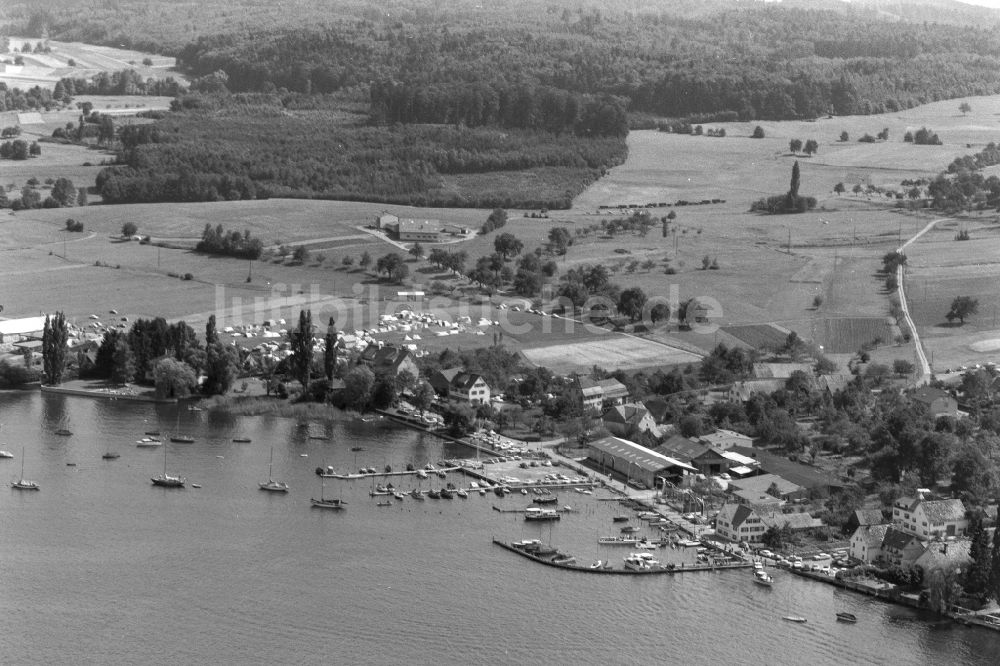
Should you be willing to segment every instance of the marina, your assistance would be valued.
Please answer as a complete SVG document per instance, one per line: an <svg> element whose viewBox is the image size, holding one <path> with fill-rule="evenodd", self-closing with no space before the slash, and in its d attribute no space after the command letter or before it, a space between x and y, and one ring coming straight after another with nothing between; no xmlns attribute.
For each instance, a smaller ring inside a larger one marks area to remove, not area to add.
<svg viewBox="0 0 1000 666"><path fill-rule="evenodd" d="M618 533L617 515L643 526L637 536L654 538L660 530L605 490L560 496L574 507L558 521L526 522L522 513L532 498L516 494L481 502L478 490L466 501L427 500L428 480L407 476L390 478L404 499L369 497L371 482L327 479L323 494L313 461L327 461L338 469L365 466L419 464L468 457L469 450L412 430L356 420L332 425L329 440L309 440L292 419L222 418L211 412L184 412L182 427L197 440L193 445L166 443L169 473L189 477L188 492L154 492L148 472L163 469L162 450L128 446L145 429L170 430L175 420L172 405L81 400L56 395L0 394L0 418L6 443L26 442L25 471L45 493L0 493L4 530L0 553L9 574L1 583L5 601L22 609L10 616L0 658L4 663L61 662L70 644L101 662L161 663L158 653L198 663L316 662L315 645L323 641L345 662L370 663L372 628L393 624L394 633L378 637L381 663L412 663L414 650L434 651L441 662L458 662L477 650L477 636L489 635L508 646L502 661L566 663L567 646L547 638L568 622L583 629L578 662L620 663L662 658L662 628L649 618L668 617L673 631L684 634L690 649L732 664L772 649L774 640L794 647L796 658L820 666L862 662L986 664L1000 642L985 631L940 631L940 617L845 592L800 576L784 576L771 590L752 585L748 568L713 568L697 561L697 548L657 548L652 556L692 576L629 573L601 576L594 569L623 570L628 548L597 543L600 535ZM555 563L545 564L494 544L493 538L506 544L539 538ZM154 565L162 592L156 604L121 603L136 586L145 585ZM456 577L454 562L437 555L456 529L462 529L464 573ZM290 483L290 493L258 492L274 442L273 477ZM804 616L818 643L781 636L800 633L782 615ZM631 626L629 645L615 645L601 638L609 625ZM411 599L432 605L449 604L449 613L422 613L423 623L413 623ZM751 615L768 642L734 633ZM65 543L89 543L88 550L47 548L54 532ZM500 585L504 594L490 596L493 612L482 614L483 591ZM342 499L341 509L311 508L310 499ZM72 423L73 438L57 438L50 423ZM86 607L63 603L68 589L91 600ZM470 491L472 478L453 472L448 480ZM536 631L525 632L519 620L530 607ZM835 611L856 614L856 624L837 622ZM46 620L54 606L63 608L57 626ZM92 603L105 607L100 624L93 622ZM9 476L16 478L20 460L5 464ZM253 438L251 445L231 442L240 433ZM121 453L118 461L101 461L109 450ZM462 617L462 631L455 633L454 617ZM244 571L263 572L249 580Z"/></svg>

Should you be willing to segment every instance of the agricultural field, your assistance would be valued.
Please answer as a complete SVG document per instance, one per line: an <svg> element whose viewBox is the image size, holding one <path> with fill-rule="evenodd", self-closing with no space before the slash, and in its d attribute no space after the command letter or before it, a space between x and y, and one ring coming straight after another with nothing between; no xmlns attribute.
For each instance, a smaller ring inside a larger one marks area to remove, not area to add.
<svg viewBox="0 0 1000 666"><path fill-rule="evenodd" d="M521 352L534 364L546 367L557 373L566 373L574 371L583 371L597 365L607 370L635 370L643 368L666 367L698 361L699 357L692 353L670 347L651 341L616 335L607 339L565 344L543 346L525 349Z"/></svg>
<svg viewBox="0 0 1000 666"><path fill-rule="evenodd" d="M991 215L942 223L907 248L907 266L904 285L911 313L930 358L933 353L933 366L937 369L1000 360L1000 346L993 343L1000 339L1000 292L996 289L1000 275L1000 228L995 217ZM945 316L953 299L958 296L971 296L979 301L978 313L967 319L964 325L948 323ZM960 228L969 231L970 241L955 241L955 235Z"/></svg>
<svg viewBox="0 0 1000 666"><path fill-rule="evenodd" d="M780 348L785 344L789 331L771 324L753 324L749 325L725 327L720 330L754 349L775 349Z"/></svg>
<svg viewBox="0 0 1000 666"><path fill-rule="evenodd" d="M752 337L772 324L815 339L831 353L852 352L880 333L887 342L888 297L876 272L880 257L932 220L928 214L896 212L888 201L832 193L833 184L860 174L872 182L938 174L954 156L974 152L964 143L985 143L992 114L1000 111L1000 97L969 99L974 111L963 119L956 99L897 114L800 122L763 123L768 139L747 139L753 125L728 124L728 138L693 137L651 132L632 132L630 159L581 195L572 209L530 218L539 211L510 210L506 231L523 240L526 252L544 245L551 226L567 226L575 239L566 256L556 258L560 274L575 266L600 263L612 269L612 280L674 303L693 297L712 298L718 305L713 324L726 329L719 333L662 327L643 340L586 328L561 319L486 308L485 318L504 319L504 343L536 362L583 370L596 363L608 368L685 363L698 356L652 342L673 340L687 349L709 349L728 335ZM301 307L311 307L318 320L336 314L339 328L370 328L379 313L406 305L395 301L397 292L443 281L457 298L435 298L435 307L454 316L480 299L468 281L421 262L409 262L410 277L406 286L384 285L356 268L343 270L341 260L368 251L375 257L402 249L359 230L384 210L403 217L428 218L478 228L490 212L476 209L431 209L351 202L275 199L216 203L105 206L9 213L0 216L0 252L4 252L5 317L61 309L77 317L114 308L134 316L164 316L197 322L240 299L245 322L275 311L288 320ZM999 335L990 322L997 307L995 257L1000 255L1000 226L991 215L962 221L975 240L961 243L952 240L958 224L944 223L908 249L907 289L920 330L930 350L954 364L981 357ZM268 246L305 244L313 256L301 266L278 258L253 262L197 255L189 251L206 224L250 232ZM601 221L626 212L598 209L598 205L724 198L726 203L652 209L657 218L672 210L678 214L665 238L657 224L647 234L610 237L600 231ZM43 157L16 168L0 163L0 183L33 175L42 180L101 157L96 151L44 144ZM802 193L818 197L818 209L800 216L763 216L747 213L752 199L786 190L793 160L802 162ZM950 299L961 292L979 296L981 314L961 328L940 326ZM422 349L473 347L492 341L492 331L422 339ZM901 132L924 124L940 134L946 146L935 148L901 144ZM468 266L492 251L496 233L442 246L469 252ZM888 144L838 143L839 131L876 133L889 126ZM788 137L817 138L821 152L811 159L787 153ZM133 221L154 245L115 242L125 221ZM68 216L85 223L82 235L63 231ZM884 349L899 358L913 354L911 347ZM718 262L719 270L702 270L705 256ZM401 343L404 336L391 333L385 339Z"/></svg>
<svg viewBox="0 0 1000 666"><path fill-rule="evenodd" d="M150 78L161 79L171 76L184 84L184 77L173 70L176 58L131 50L73 42L47 41L51 53L19 53L26 42L33 47L40 40L31 38L9 37L9 48L11 52L16 50L25 63L19 68L12 68L6 72L0 72L0 82L6 83L8 87L25 89L37 85L51 89L59 79L67 77L88 79L102 72L111 72L133 69L145 80ZM143 64L147 58L152 65ZM8 53L6 57L12 57L12 53Z"/></svg>

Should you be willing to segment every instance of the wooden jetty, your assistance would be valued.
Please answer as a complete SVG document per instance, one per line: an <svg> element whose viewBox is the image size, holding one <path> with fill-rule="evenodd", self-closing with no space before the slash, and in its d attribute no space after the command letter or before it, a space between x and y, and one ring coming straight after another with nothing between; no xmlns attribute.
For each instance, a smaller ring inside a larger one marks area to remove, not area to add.
<svg viewBox="0 0 1000 666"><path fill-rule="evenodd" d="M752 567L752 563L744 561L725 564L709 565L664 565L659 568L644 570L636 570L623 568L593 568L576 564L568 564L553 562L551 557L539 556L498 539L494 538L493 543L509 551L531 560L554 568L594 574L639 576L663 574L673 574L700 571L712 571L726 569L743 569Z"/></svg>

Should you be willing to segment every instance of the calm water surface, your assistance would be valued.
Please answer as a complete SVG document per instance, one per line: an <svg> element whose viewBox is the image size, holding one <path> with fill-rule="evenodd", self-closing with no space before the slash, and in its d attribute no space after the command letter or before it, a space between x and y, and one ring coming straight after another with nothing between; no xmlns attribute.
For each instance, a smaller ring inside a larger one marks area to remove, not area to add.
<svg viewBox="0 0 1000 666"><path fill-rule="evenodd" d="M392 507L378 507L366 482L326 481L325 493L350 503L343 513L311 509L308 498L321 492L316 466L395 468L469 454L437 439L381 423L302 424L286 418L236 417L157 406L23 393L0 393L0 446L17 456L0 462L0 658L0 663L265 663L464 664L469 662L583 664L683 663L688 664L996 664L1000 659L1000 634L967 628L780 573L772 590L753 585L745 571L630 578L562 572L528 562L491 544L491 538L543 538L585 562L610 557L619 562L629 549L597 546L597 536L617 533L610 520L619 505L571 492L560 499L578 510L555 524L525 524L519 515L495 512L492 505L518 509L528 503L522 496L396 502ZM172 490L153 487L148 478L163 470L164 450L136 447L145 430L175 431L195 436L195 444L166 444L168 469L203 487ZM274 445L274 477L292 485L287 496L259 492ZM14 492L5 483L18 477L23 445L26 477L41 483L41 492ZM837 624L833 613L844 610L857 614L858 625ZM656 556L681 562L693 553L665 550ZM809 623L795 626L780 619L790 613L806 616ZM406 477L392 481L405 490L417 482ZM118 461L101 460L106 450L121 452ZM446 481L433 477L423 487L441 487ZM70 438L53 434L61 426L74 432ZM243 435L253 443L232 443Z"/></svg>

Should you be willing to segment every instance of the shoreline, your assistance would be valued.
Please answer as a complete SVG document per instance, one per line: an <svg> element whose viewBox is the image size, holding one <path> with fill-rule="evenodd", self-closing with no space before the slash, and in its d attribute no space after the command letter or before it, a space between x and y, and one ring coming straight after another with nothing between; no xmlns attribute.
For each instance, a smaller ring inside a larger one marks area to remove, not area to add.
<svg viewBox="0 0 1000 666"><path fill-rule="evenodd" d="M163 404L178 404L179 400L175 398L158 398L150 392L136 393L132 392L130 388L119 389L109 388L92 388L57 386L43 386L40 387L41 393L45 393L111 400L122 400Z"/></svg>

